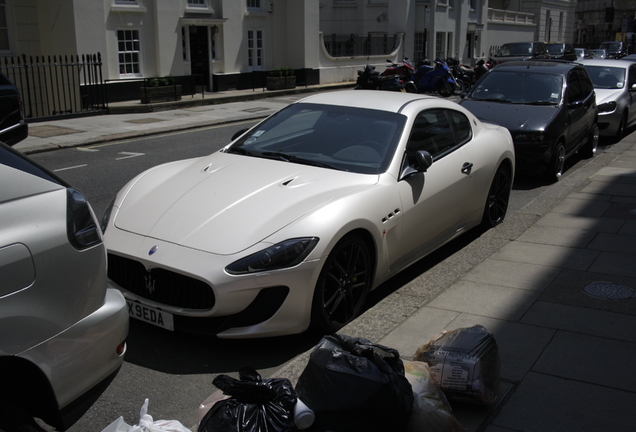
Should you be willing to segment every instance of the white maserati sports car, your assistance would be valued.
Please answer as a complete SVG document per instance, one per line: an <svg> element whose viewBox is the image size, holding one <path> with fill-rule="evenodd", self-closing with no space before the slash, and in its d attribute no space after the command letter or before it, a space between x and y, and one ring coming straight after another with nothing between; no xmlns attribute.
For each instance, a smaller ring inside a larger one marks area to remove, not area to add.
<svg viewBox="0 0 636 432"><path fill-rule="evenodd" d="M292 104L236 137L224 148L208 156L156 166L133 179L119 192L105 214L102 226L108 251L108 273L111 284L121 290L127 299L130 316L170 330L210 333L222 338L264 337L300 333L312 328L323 333L333 333L362 313L367 293L403 269L468 230L481 224L489 228L504 221L514 176L515 154L508 129L482 122L458 104L437 97L395 92L353 90L316 94Z"/></svg>

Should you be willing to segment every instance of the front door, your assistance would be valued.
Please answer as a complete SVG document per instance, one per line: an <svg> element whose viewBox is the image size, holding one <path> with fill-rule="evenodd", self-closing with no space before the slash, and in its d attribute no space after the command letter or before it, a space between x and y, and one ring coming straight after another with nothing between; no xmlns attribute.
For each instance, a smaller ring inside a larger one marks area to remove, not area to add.
<svg viewBox="0 0 636 432"><path fill-rule="evenodd" d="M195 77L195 85L198 87L197 92L201 92L200 87L204 87L206 91L210 91L209 74L210 76L209 46L208 27L202 26L189 26L190 46L191 72Z"/></svg>

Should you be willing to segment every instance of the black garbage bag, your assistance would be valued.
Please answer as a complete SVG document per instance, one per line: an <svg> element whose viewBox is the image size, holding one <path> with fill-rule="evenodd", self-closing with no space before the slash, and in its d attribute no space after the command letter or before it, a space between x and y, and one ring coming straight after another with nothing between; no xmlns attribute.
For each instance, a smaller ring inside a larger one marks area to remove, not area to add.
<svg viewBox="0 0 636 432"><path fill-rule="evenodd" d="M311 430L383 432L404 430L412 412L414 398L411 386L404 373L404 366L397 350L372 343L366 339L335 334L324 337L311 353L309 361L298 380L296 390L299 399L315 412L316 420Z"/></svg>
<svg viewBox="0 0 636 432"><path fill-rule="evenodd" d="M277 378L262 380L260 376L254 369L245 367L239 371L240 380L224 375L217 376L212 382L215 386L231 397L215 403L201 421L198 428L198 432L292 432L297 430L293 418L294 407L297 400L296 393L290 381L284 378Z"/></svg>

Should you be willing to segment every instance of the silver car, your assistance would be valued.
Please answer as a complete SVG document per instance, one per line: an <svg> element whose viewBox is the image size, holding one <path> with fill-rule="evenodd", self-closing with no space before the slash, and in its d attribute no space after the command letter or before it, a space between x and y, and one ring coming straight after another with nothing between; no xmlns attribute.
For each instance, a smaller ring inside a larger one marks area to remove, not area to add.
<svg viewBox="0 0 636 432"><path fill-rule="evenodd" d="M125 300L119 291L107 288L106 254L100 229L91 208L82 193L7 145L0 143L0 292L0 380L2 391L0 398L0 431L38 430L33 417L38 418L59 430L66 430L81 417L116 375L123 361L128 331L128 314Z"/></svg>
<svg viewBox="0 0 636 432"><path fill-rule="evenodd" d="M636 123L636 63L622 60L602 60L586 59L579 62L586 67L592 80L595 90L599 115L598 124L601 135L611 137L618 141L624 136L626 130Z"/></svg>

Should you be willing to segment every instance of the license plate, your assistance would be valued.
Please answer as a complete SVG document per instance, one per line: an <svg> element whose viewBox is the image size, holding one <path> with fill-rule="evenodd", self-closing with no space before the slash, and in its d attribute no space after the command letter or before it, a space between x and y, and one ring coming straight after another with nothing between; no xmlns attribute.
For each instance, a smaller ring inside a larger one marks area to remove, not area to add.
<svg viewBox="0 0 636 432"><path fill-rule="evenodd" d="M149 323L167 330L174 331L174 326L173 315L164 311L138 303L127 300L128 310L129 316L136 319Z"/></svg>

